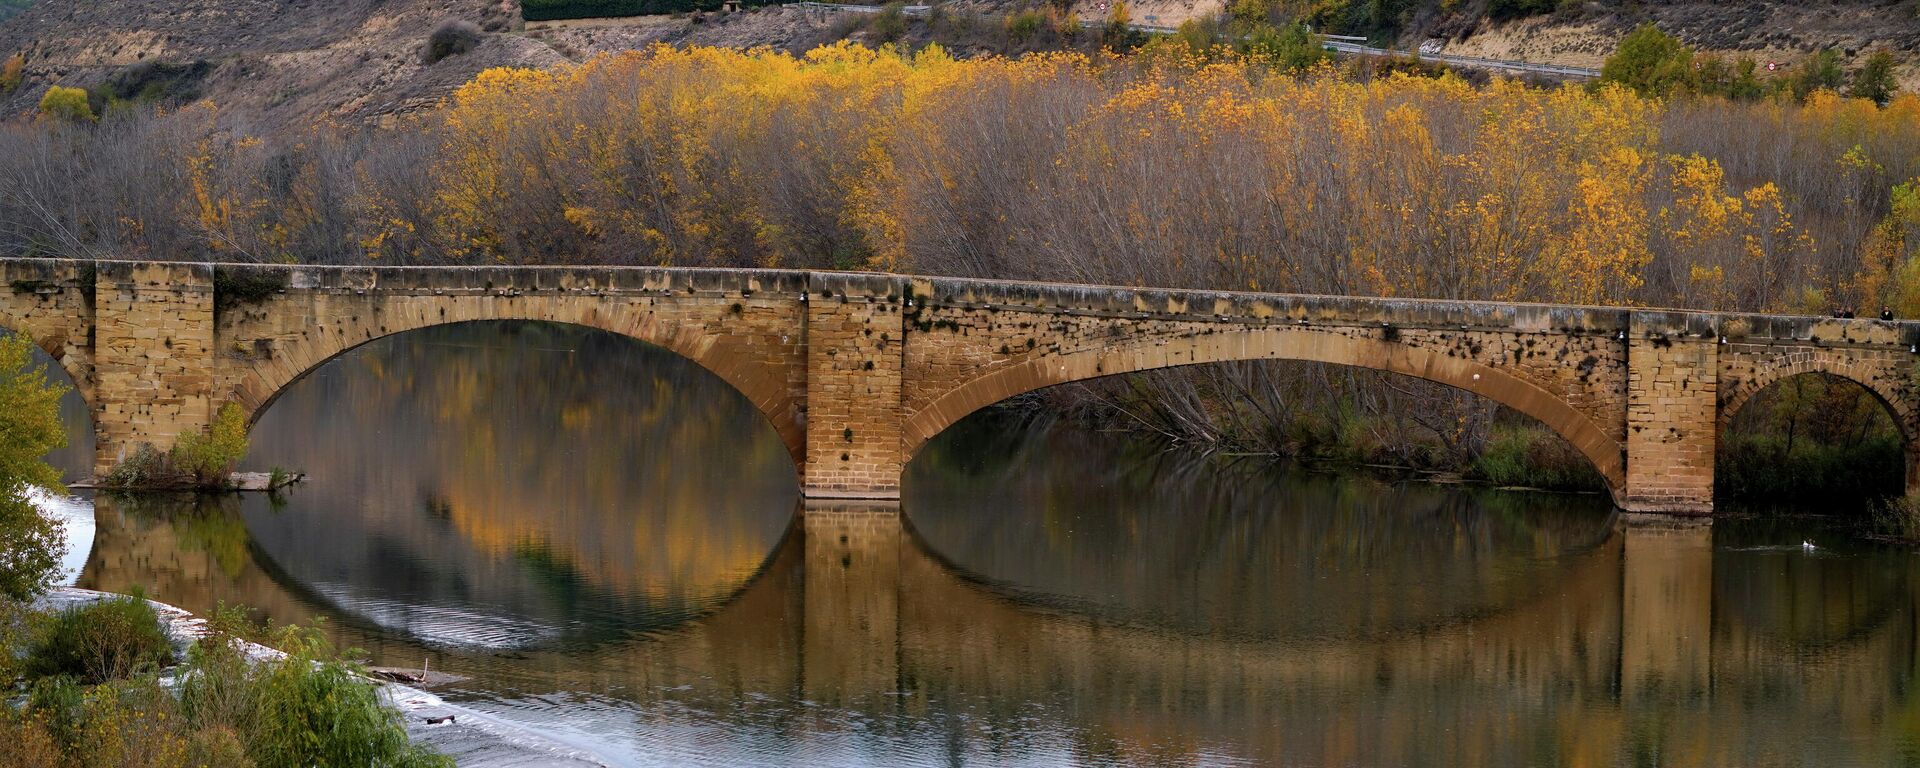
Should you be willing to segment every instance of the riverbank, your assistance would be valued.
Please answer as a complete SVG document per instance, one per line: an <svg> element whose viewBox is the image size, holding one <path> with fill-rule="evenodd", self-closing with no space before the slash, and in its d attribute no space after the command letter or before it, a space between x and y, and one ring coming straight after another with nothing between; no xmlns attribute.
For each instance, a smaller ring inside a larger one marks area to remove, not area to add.
<svg viewBox="0 0 1920 768"><path fill-rule="evenodd" d="M401 684L373 680L383 701L400 713L410 740L454 759L462 768L512 768L556 765L565 768L592 768L609 765L588 751L567 745L478 711L452 704L429 692ZM208 634L208 622L187 610L148 599L175 647L188 646ZM113 593L70 587L56 587L34 602L37 609L57 611L121 596ZM256 661L284 658L282 651L244 640L242 653Z"/></svg>

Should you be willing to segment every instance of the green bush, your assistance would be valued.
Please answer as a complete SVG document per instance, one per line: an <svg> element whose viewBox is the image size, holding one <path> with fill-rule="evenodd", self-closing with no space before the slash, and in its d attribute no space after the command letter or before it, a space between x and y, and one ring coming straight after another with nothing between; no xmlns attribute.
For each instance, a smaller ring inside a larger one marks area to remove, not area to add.
<svg viewBox="0 0 1920 768"><path fill-rule="evenodd" d="M1898 90L1899 86L1895 71L1896 62L1889 52L1882 50L1871 55L1860 70L1855 74L1848 95L1858 98L1865 98L1884 106ZM0 93L4 93L4 74L0 72Z"/></svg>
<svg viewBox="0 0 1920 768"><path fill-rule="evenodd" d="M1305 24L1293 24L1282 28L1260 23L1246 38L1245 49L1248 54L1278 68L1290 70L1305 70L1328 60L1332 57L1313 36Z"/></svg>
<svg viewBox="0 0 1920 768"><path fill-rule="evenodd" d="M875 14L868 29L879 42L895 42L906 33L907 25L904 10L904 3L892 2L885 5L879 13Z"/></svg>
<svg viewBox="0 0 1920 768"><path fill-rule="evenodd" d="M1616 52L1604 62L1600 81L1624 85L1644 95L1663 96L1688 87L1692 80L1691 64L1693 53L1676 38L1662 32L1650 22L1640 26L1623 38Z"/></svg>
<svg viewBox="0 0 1920 768"><path fill-rule="evenodd" d="M263 768L364 765L403 768L414 766L451 766L453 761L409 742L397 713L384 704L377 689L357 668L339 660L322 634L315 630L283 629L269 643L287 653L282 659L250 662L242 654L239 643L239 613L222 611L209 623L213 631L191 648L180 694L186 717L200 729L217 728L240 734L249 758Z"/></svg>
<svg viewBox="0 0 1920 768"><path fill-rule="evenodd" d="M40 676L70 676L84 683L93 684L126 678L139 672L168 665L173 659L173 648L152 607L143 598L122 597L97 601L66 609L52 615L29 651L27 666L31 673Z"/></svg>
<svg viewBox="0 0 1920 768"><path fill-rule="evenodd" d="M1040 10L1027 10L1012 15L1007 18L1006 27L1010 39L1017 43L1026 42L1037 38L1048 25L1048 16Z"/></svg>
<svg viewBox="0 0 1920 768"><path fill-rule="evenodd" d="M1787 439L1777 434L1732 434L1724 434L1719 442L1716 460L1716 494L1729 498L1787 503L1818 503L1839 500L1860 500L1897 494L1903 486L1904 455L1898 434L1873 434L1849 443L1826 443L1800 438L1789 449Z"/></svg>
<svg viewBox="0 0 1920 768"><path fill-rule="evenodd" d="M1606 487L1604 481L1585 458L1575 448L1543 427L1535 425L1512 424L1495 427L1485 447L1472 463L1472 474L1494 485L1563 489L1597 489Z"/></svg>
<svg viewBox="0 0 1920 768"><path fill-rule="evenodd" d="M1815 90L1824 89L1838 91L1846 78L1839 51L1831 49L1824 49L1813 56L1803 60L1790 77L1788 84L1796 100L1802 101Z"/></svg>
<svg viewBox="0 0 1920 768"><path fill-rule="evenodd" d="M357 667L341 662L317 631L287 628L269 640L288 654L276 659L249 659L238 639L247 627L242 610L221 608L209 619L209 634L189 648L176 693L160 685L155 674L128 674L159 659L159 650L131 651L124 649L150 645L159 628L157 617L143 599L120 598L83 605L42 619L45 631L27 660L33 669L24 706L0 706L0 766L130 768L306 768L313 766L450 767L453 761L409 742L398 713L386 705L375 685ZM152 657L139 664L127 663L134 657Z"/></svg>
<svg viewBox="0 0 1920 768"><path fill-rule="evenodd" d="M1556 10L1558 6L1557 0L1489 0L1487 15L1496 20L1505 20L1534 15L1550 13Z"/></svg>
<svg viewBox="0 0 1920 768"><path fill-rule="evenodd" d="M82 766L105 768L255 768L234 731L219 727L195 729L181 714L180 702L150 674L86 687L79 686L66 677L37 680L25 709L10 718L0 714L0 738L21 744L20 755L10 755L6 745L0 747L1 765Z"/></svg>
<svg viewBox="0 0 1920 768"><path fill-rule="evenodd" d="M1109 16L1101 30L1101 43L1103 47L1116 53L1127 53L1147 43L1147 34L1131 27L1131 21L1128 7L1125 0L1114 0Z"/></svg>
<svg viewBox="0 0 1920 768"><path fill-rule="evenodd" d="M229 403L217 412L214 422L206 432L181 435L172 450L163 454L145 443L140 445L101 476L102 485L111 488L130 489L193 488L216 489L226 487L229 474L249 449L245 416L237 405Z"/></svg>
<svg viewBox="0 0 1920 768"><path fill-rule="evenodd" d="M95 122L97 118L89 102L88 92L78 88L54 86L46 92L39 104L39 111L45 118L78 122Z"/></svg>
<svg viewBox="0 0 1920 768"><path fill-rule="evenodd" d="M217 412L214 422L206 433L180 435L169 457L174 467L191 476L201 487L214 487L225 483L227 476L248 451L249 445L244 414L236 404L228 403Z"/></svg>
<svg viewBox="0 0 1920 768"><path fill-rule="evenodd" d="M213 70L213 63L203 60L184 62L146 60L119 69L91 89L90 103L97 114L109 114L118 105L133 103L151 103L170 108L198 100L202 93L204 80Z"/></svg>

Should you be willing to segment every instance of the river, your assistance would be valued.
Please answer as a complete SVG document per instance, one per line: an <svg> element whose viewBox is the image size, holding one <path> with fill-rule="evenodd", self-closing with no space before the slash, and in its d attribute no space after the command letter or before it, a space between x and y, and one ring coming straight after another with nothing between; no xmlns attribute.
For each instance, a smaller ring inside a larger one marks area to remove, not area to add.
<svg viewBox="0 0 1920 768"><path fill-rule="evenodd" d="M148 595L202 613L226 602L278 623L323 621L335 640L375 664L438 669L463 679L435 690L453 701L533 726L620 765L1401 765L1885 765L1920 762L1920 557L1809 518L1666 525L1622 518L1600 497L1446 487L1170 451L1120 435L988 411L956 425L913 460L898 507L802 503L789 455L762 416L723 382L670 353L600 332L542 324L486 324L415 331L358 348L293 386L257 423L249 468L304 470L310 479L278 497L103 497L66 504L80 586ZM85 466L84 444L58 457L64 466ZM83 435L83 408L68 420Z"/></svg>

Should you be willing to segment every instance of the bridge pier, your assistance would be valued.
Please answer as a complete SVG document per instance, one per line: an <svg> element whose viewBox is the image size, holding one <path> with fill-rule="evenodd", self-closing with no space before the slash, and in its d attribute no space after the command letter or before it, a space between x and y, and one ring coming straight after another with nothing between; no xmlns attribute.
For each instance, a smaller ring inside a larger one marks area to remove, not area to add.
<svg viewBox="0 0 1920 768"><path fill-rule="evenodd" d="M1691 321L1695 316L1679 313L1634 312L1627 333L1626 483L1615 503L1629 512L1707 515L1713 512L1714 466L1718 425L1718 363L1715 329Z"/></svg>
<svg viewBox="0 0 1920 768"><path fill-rule="evenodd" d="M179 435L201 431L209 424L217 407L212 401L214 386L214 283L211 265L128 262L97 262L94 288L94 385L90 404L96 433L95 472L102 475L143 442L165 451L172 446Z"/></svg>
<svg viewBox="0 0 1920 768"><path fill-rule="evenodd" d="M807 380L806 459L802 477L803 493L811 498L898 499L904 462L902 446L902 379L904 340L904 281L889 275L857 274L815 274L806 295Z"/></svg>

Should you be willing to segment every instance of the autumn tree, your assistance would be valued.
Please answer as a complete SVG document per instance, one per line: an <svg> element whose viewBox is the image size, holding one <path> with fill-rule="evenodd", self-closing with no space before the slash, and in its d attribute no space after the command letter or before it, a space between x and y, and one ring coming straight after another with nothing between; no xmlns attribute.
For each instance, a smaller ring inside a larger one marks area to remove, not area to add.
<svg viewBox="0 0 1920 768"><path fill-rule="evenodd" d="M20 54L16 53L0 61L0 97L7 96L19 88L24 78L24 57Z"/></svg>
<svg viewBox="0 0 1920 768"><path fill-rule="evenodd" d="M30 497L35 490L60 492L60 473L44 461L47 453L65 444L65 432L58 416L58 402L66 388L48 382L45 366L34 364L28 339L15 335L0 335L0 598L17 601L33 597L47 588L58 567L65 545L59 525L42 514Z"/></svg>

